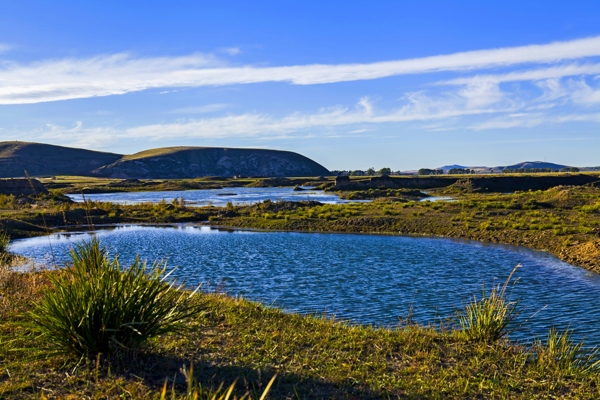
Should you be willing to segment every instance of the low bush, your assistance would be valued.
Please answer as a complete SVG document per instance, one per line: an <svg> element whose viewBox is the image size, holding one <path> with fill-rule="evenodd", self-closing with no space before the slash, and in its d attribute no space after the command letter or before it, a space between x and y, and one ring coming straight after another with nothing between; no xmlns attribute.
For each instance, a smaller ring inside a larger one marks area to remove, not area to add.
<svg viewBox="0 0 600 400"><path fill-rule="evenodd" d="M39 332L51 352L64 353L80 357L94 357L100 354L108 355L120 350L137 348L149 338L166 333L177 331L183 328L183 322L200 311L199 307L190 299L193 293L182 291L171 282L166 282L165 267L155 264L149 268L137 258L130 267L122 268L117 257L109 259L107 251L101 248L98 240L94 238L90 242L78 244L71 251L72 266L51 278L53 286L44 292L41 300L29 315L35 330Z"/></svg>

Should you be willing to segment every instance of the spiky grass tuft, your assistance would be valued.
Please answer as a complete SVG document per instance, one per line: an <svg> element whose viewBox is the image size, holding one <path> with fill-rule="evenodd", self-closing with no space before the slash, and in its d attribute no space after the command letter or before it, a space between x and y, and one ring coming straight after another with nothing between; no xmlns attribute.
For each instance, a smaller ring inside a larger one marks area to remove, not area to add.
<svg viewBox="0 0 600 400"><path fill-rule="evenodd" d="M461 328L461 332L468 340L487 343L494 343L508 334L508 326L518 314L518 301L511 302L506 299L506 290L511 281L513 274L521 265L517 265L513 270L503 285L492 289L486 297L484 289L481 299L478 299L474 296L473 300L467 305L463 311L458 313L458 321Z"/></svg>
<svg viewBox="0 0 600 400"><path fill-rule="evenodd" d="M200 312L199 306L190 300L191 294L165 280L165 267L157 264L149 268L137 258L130 267L122 268L117 257L111 260L96 238L89 242L78 244L71 252L72 266L60 274L51 278L53 287L45 291L41 300L29 315L34 327L41 335L52 351L76 356L93 358L99 354L109 355L120 350L137 348L148 339L162 334L181 330L184 320Z"/></svg>
<svg viewBox="0 0 600 400"><path fill-rule="evenodd" d="M575 343L572 339L572 332L569 328L563 332L559 332L553 327L549 332L545 345L538 339L534 344L534 348L537 355L537 362L543 369L558 370L562 372L571 373L597 369L600 364L599 353L598 348L590 349L585 349L583 341Z"/></svg>

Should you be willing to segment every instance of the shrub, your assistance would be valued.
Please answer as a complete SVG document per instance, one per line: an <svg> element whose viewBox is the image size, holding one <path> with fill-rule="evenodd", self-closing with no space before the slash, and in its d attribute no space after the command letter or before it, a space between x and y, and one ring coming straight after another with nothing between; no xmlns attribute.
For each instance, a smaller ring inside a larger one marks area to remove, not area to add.
<svg viewBox="0 0 600 400"><path fill-rule="evenodd" d="M506 290L515 271L521 265L517 265L513 270L502 287L493 288L486 297L484 291L481 300L474 297L472 301L467 305L463 311L458 313L458 321L462 329L462 333L470 340L487 343L492 343L497 341L507 334L507 327L518 313L517 308L518 302L509 302L506 298Z"/></svg>
<svg viewBox="0 0 600 400"><path fill-rule="evenodd" d="M101 353L107 355L123 349L134 349L150 338L162 334L177 331L183 328L183 321L201 311L190 299L192 294L183 291L166 280L165 267L155 263L149 270L137 257L131 266L122 269L117 257L109 259L106 250L101 248L98 240L94 238L90 242L78 244L71 251L72 266L63 272L51 278L54 287L47 290L34 310L29 313L35 330L39 332L51 351L83 357L93 357Z"/></svg>

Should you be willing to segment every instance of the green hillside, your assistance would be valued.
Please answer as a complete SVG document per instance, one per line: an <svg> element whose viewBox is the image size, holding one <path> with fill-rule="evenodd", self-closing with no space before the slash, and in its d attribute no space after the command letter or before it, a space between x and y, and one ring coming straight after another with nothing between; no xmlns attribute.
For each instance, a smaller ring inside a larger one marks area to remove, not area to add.
<svg viewBox="0 0 600 400"><path fill-rule="evenodd" d="M92 175L92 171L100 167L114 162L123 156L117 154L36 143L12 141L8 142L0 142L0 178L25 177L25 170L31 176L70 175Z"/></svg>
<svg viewBox="0 0 600 400"><path fill-rule="evenodd" d="M257 176L266 177L289 176L318 176L331 174L326 168L302 155L293 152L259 149L221 148L199 147L168 147L148 150L127 156L109 165L98 168L93 172L99 176L119 178L193 178L201 176Z"/></svg>
<svg viewBox="0 0 600 400"><path fill-rule="evenodd" d="M171 179L192 178L207 176L253 176L268 177L291 176L318 176L331 174L325 167L295 152L258 149L192 147L175 147L151 149L131 155L124 155L36 143L14 142L0 142L0 178L21 177L25 175L25 170L31 176L74 175L120 178L157 179Z"/></svg>

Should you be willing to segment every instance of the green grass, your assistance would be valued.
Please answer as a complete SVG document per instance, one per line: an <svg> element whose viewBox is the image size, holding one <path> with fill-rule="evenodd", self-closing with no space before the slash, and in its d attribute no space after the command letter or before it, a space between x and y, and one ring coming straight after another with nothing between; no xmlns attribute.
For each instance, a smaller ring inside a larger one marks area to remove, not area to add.
<svg viewBox="0 0 600 400"><path fill-rule="evenodd" d="M224 398L235 381L230 398L245 396L256 399L263 395L273 377L277 375L268 392L269 398L541 398L547 397L594 398L600 395L600 376L597 371L594 353L587 352L582 344L573 344L568 336L551 333L547 345L538 341L531 347L518 346L505 340L491 341L470 340L463 331L404 323L387 328L357 325L317 315L299 315L218 294L196 293L189 301L204 312L187 320L185 332L162 333L133 352L120 352L118 357L85 359L79 365L73 356L46 352L47 337L41 336L27 324L26 315L35 309L32 304L44 293L61 291L56 283L72 275L66 271L0 274L0 358L4 372L0 384L0 398L62 398L66 397L159 399L164 398ZM102 255L95 251L91 258L102 260Z"/></svg>

